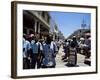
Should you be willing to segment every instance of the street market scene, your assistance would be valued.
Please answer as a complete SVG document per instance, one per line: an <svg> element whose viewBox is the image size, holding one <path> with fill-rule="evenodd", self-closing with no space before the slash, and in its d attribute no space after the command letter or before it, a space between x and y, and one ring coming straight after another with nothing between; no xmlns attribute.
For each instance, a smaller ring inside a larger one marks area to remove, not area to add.
<svg viewBox="0 0 100 80"><path fill-rule="evenodd" d="M76 67L80 67L91 66L91 15L88 13L82 13L66 12L62 12L44 11L24 10L23 10L23 49L23 69L33 69L52 68L61 68Z"/></svg>

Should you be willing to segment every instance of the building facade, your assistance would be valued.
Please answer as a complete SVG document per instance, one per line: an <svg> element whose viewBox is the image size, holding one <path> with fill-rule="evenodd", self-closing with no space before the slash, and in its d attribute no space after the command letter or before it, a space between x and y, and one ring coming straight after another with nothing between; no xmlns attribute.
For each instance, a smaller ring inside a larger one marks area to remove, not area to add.
<svg viewBox="0 0 100 80"><path fill-rule="evenodd" d="M58 40L58 26L55 21L54 21L52 17L51 16L50 23L50 34L53 35L53 40Z"/></svg>
<svg viewBox="0 0 100 80"><path fill-rule="evenodd" d="M23 10L23 33L26 34L31 34L38 35L40 39L41 38L46 37L48 34L49 36L50 24L50 16L48 12L43 11L39 11L27 10Z"/></svg>
<svg viewBox="0 0 100 80"><path fill-rule="evenodd" d="M76 36L77 39L81 39L79 38L84 37L85 39L86 35L84 34L89 33L90 34L91 33L90 29L79 29L75 31L68 37L66 38L68 39L72 39L74 35L75 36Z"/></svg>
<svg viewBox="0 0 100 80"><path fill-rule="evenodd" d="M60 40L64 41L65 39L65 38L62 32L59 30L58 32L58 36L59 40Z"/></svg>

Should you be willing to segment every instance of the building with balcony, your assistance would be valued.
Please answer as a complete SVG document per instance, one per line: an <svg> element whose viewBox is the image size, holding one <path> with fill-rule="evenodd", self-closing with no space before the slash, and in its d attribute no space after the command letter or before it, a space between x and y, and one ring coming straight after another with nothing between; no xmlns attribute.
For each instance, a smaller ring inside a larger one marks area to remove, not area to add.
<svg viewBox="0 0 100 80"><path fill-rule="evenodd" d="M48 34L49 36L50 24L50 16L48 12L44 11L39 11L27 10L23 10L23 33L28 34L32 34L39 35L39 38L46 37Z"/></svg>

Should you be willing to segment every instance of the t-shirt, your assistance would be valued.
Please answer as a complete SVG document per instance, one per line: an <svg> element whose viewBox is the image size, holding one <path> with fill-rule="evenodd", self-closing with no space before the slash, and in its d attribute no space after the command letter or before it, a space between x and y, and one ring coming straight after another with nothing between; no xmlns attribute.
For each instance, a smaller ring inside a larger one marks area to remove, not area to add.
<svg viewBox="0 0 100 80"><path fill-rule="evenodd" d="M31 46L29 41L24 39L23 37L23 57L27 57L28 55L27 51L30 50Z"/></svg>
<svg viewBox="0 0 100 80"><path fill-rule="evenodd" d="M57 51L57 47L55 43L53 42L50 43L52 44L45 44L47 43L43 44L43 55L44 53L43 65L47 66L51 66L57 64L55 62L55 58L56 54L55 51Z"/></svg>
<svg viewBox="0 0 100 80"><path fill-rule="evenodd" d="M33 42L35 43L31 43L31 47L33 55L34 54L38 54L40 48L41 51L42 50L43 50L42 46L40 42L35 42L37 43Z"/></svg>

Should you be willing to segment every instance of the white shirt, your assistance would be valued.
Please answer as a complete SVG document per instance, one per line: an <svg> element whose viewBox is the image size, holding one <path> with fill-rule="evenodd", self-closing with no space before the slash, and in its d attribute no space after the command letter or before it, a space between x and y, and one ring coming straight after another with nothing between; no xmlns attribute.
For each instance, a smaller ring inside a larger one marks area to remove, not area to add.
<svg viewBox="0 0 100 80"><path fill-rule="evenodd" d="M23 57L26 58L28 54L27 51L30 50L31 46L30 47L30 43L27 39L26 41L23 37L23 49L24 49L23 53Z"/></svg>

